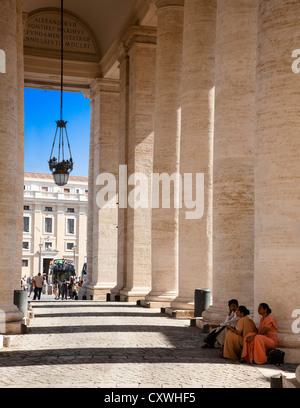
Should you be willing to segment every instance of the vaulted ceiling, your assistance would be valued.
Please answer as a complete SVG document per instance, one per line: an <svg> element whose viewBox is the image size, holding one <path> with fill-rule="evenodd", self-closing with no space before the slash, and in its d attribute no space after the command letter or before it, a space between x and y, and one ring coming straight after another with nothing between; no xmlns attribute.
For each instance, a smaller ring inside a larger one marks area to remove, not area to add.
<svg viewBox="0 0 300 408"><path fill-rule="evenodd" d="M64 0L64 9L78 16L92 30L98 43L101 57L105 54L113 43L121 36L128 24L136 24L144 17L148 10L151 0L68 0ZM23 0L23 11L29 13L37 9L50 8L60 8L61 0Z"/></svg>
<svg viewBox="0 0 300 408"><path fill-rule="evenodd" d="M98 61L81 63L77 58L66 58L64 79L68 90L75 90L86 89L94 78L103 77L117 79L119 74L118 69L118 48L122 41L123 36L131 25L156 25L156 17L154 0L64 0L63 6L65 11L78 18L92 34L97 43L98 52L97 57ZM60 81L60 65L58 59L48 54L46 50L40 48L38 54L25 50L25 86L47 89L57 89ZM28 19L31 14L53 8L60 9L62 0L23 0L23 13L28 14Z"/></svg>

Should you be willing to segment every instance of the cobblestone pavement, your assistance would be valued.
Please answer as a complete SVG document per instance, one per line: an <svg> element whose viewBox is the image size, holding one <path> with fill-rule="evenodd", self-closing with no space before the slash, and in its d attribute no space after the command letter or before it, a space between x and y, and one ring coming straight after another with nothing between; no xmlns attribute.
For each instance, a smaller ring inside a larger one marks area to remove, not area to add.
<svg viewBox="0 0 300 408"><path fill-rule="evenodd" d="M27 334L11 336L11 346L0 351L0 387L45 388L57 388L81 385L87 388L214 388L270 388L270 377L280 370L271 366L259 367L223 359L219 355L219 349L201 349L204 335L199 328L190 326L190 320L175 319L161 313L159 309L150 309L139 307L132 303L87 301L56 300L51 296L43 296L41 301L31 302L35 318L31 320ZM286 365L279 369L291 373L295 373L295 366Z"/></svg>

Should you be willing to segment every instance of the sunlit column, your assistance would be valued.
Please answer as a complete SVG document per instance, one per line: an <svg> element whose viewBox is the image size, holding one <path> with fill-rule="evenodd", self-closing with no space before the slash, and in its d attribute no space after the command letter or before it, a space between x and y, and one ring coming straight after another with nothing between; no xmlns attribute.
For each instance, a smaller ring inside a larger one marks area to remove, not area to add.
<svg viewBox="0 0 300 408"><path fill-rule="evenodd" d="M123 51L119 58L119 96L119 142L118 140L119 148L119 166L123 168L127 167L128 155L128 137L129 105L129 57L125 49ZM121 206L118 204L118 248L117 271L117 284L111 291L111 300L119 299L121 289L125 288L126 284L127 266L127 210L126 206ZM118 189L118 198L119 196L119 187ZM127 181L127 174L126 176L126 183Z"/></svg>
<svg viewBox="0 0 300 408"><path fill-rule="evenodd" d="M179 293L175 300L171 302L171 309L177 309L190 310L193 315L195 288L202 288L210 289L212 284L212 170L213 148L214 102L215 31L216 25L216 1L196 0L185 0L184 13L184 24L181 107L180 173L183 183L183 205L179 217ZM187 199L194 202L194 208L187 208ZM188 176L192 176L192 185L187 184ZM204 183L202 186L202 174L204 178Z"/></svg>
<svg viewBox="0 0 300 408"><path fill-rule="evenodd" d="M123 127L122 139L119 147L123 149L127 174L123 174L123 180L120 186L124 193L119 192L119 208L127 206L125 224L121 225L124 239L124 246L120 249L126 271L123 276L124 286L119 292L121 300L132 301L143 299L151 287L151 203L150 199L151 187L151 176L153 168L153 144L155 76L156 38L156 29L151 27L138 27L132 26L124 38L124 44L128 57L128 99L125 95L124 103L127 104L127 117L122 113L124 122Z"/></svg>
<svg viewBox="0 0 300 408"><path fill-rule="evenodd" d="M18 153L18 160L17 158L18 167L16 181L16 185L18 197L17 204L17 219L16 254L15 258L16 262L15 267L15 289L20 291L20 284L22 272L22 252L23 230L23 206L24 188L23 190L24 182L24 68L23 45L23 25L22 8L23 0L17 0L17 77L18 75L17 84L18 93L17 100L18 130L18 139L17 143Z"/></svg>
<svg viewBox="0 0 300 408"><path fill-rule="evenodd" d="M119 159L118 155L119 123L119 84L117 80L97 79L91 84L91 89L93 96L93 153L94 158L93 177L93 195L89 197L93 202L93 232L92 243L93 247L92 258L92 282L85 286L87 295L92 295L94 300L106 300L107 293L116 285L117 265L117 228L118 218L117 199L118 167ZM106 194L107 188L106 183L109 179L108 174L114 179L108 187L113 189Z"/></svg>
<svg viewBox="0 0 300 408"><path fill-rule="evenodd" d="M179 157L181 122L181 75L182 55L184 4L184 0L156 0L158 25L157 32L155 111L155 122L153 171L159 175L166 173L166 184L171 187L169 196L166 188L156 189L156 194L160 192L159 203L153 205L152 214L152 289L146 298L147 302L168 306L170 301L176 297L178 288L178 217L179 211L178 206L174 199L174 192L179 186L178 182L169 181L174 173L179 173ZM171 204L166 202L162 203L162 195L166 192Z"/></svg>
<svg viewBox="0 0 300 408"><path fill-rule="evenodd" d="M20 187L20 176L18 164L18 140L20 132L18 124L18 107L21 107L18 103L18 87L19 83L18 66L18 52L20 51L18 37L18 25L20 10L19 5L16 0L6 0L0 2L0 49L4 50L6 59L5 64L5 73L0 73L0 154L1 158L0 163L0 216L1 220L0 227L0 246L1 250L0 263L0 317L5 313L5 332L20 332L23 314L13 303L15 283L16 253L17 219L20 197L18 190ZM1 326L3 330L3 324Z"/></svg>
<svg viewBox="0 0 300 408"><path fill-rule="evenodd" d="M214 144L213 191L213 305L203 315L204 319L210 321L222 321L226 313L228 299L237 298L240 303L253 310L254 231L254 142L255 120L255 77L256 55L257 25L257 0L251 0L218 0L216 38L216 90Z"/></svg>
<svg viewBox="0 0 300 408"><path fill-rule="evenodd" d="M93 255L93 220L94 196L94 120L95 112L94 101L90 91L87 96L91 100L90 104L91 108L90 117L90 128L89 151L89 157L88 180L88 205L87 228L87 266L86 285L93 282L93 261L92 263Z"/></svg>
<svg viewBox="0 0 300 408"><path fill-rule="evenodd" d="M300 298L299 294L300 288L299 272L300 264L300 253L299 249L300 235L299 223L300 217L300 183L299 179L300 167L300 127L299 104L300 80L299 68L300 44L299 18L300 14L300 2L296 0L286 2L275 0L271 2L260 0L258 19L258 49L256 110L257 114L255 184L255 263L254 290L255 310L262 301L269 305L278 324L280 346L286 351L285 361L299 364L300 356Z"/></svg>

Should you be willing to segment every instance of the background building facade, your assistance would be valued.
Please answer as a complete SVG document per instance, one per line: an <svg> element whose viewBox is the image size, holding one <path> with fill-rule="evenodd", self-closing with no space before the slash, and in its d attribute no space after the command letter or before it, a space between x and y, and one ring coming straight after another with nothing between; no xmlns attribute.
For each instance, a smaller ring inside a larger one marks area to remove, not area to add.
<svg viewBox="0 0 300 408"><path fill-rule="evenodd" d="M53 176L49 174L29 173L24 173L24 182L23 230L22 253L22 276L26 276L35 275L39 272L49 274L52 263L54 259L68 259L74 262L76 273L80 277L83 265L86 261L87 229L88 187L88 178L71 176L67 185L62 187L55 185L53 180Z"/></svg>

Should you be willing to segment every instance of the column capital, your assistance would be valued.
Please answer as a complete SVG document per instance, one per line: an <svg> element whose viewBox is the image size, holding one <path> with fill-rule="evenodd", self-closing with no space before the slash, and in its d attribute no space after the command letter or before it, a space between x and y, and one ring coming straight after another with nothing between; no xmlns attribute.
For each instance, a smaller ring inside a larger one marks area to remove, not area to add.
<svg viewBox="0 0 300 408"><path fill-rule="evenodd" d="M147 44L156 45L157 39L157 28L148 26L131 26L128 30L124 36L122 41L125 52L128 53L129 49L131 48L133 44L138 43L143 44Z"/></svg>
<svg viewBox="0 0 300 408"><path fill-rule="evenodd" d="M167 7L183 7L184 5L185 0L155 0L155 4L158 9L160 8Z"/></svg>
<svg viewBox="0 0 300 408"><path fill-rule="evenodd" d="M96 78L91 84L89 90L89 91L86 96L87 97L92 100L94 100L94 99L98 93L103 93L101 92L110 93L118 93L119 91L119 82L118 80L102 78Z"/></svg>

